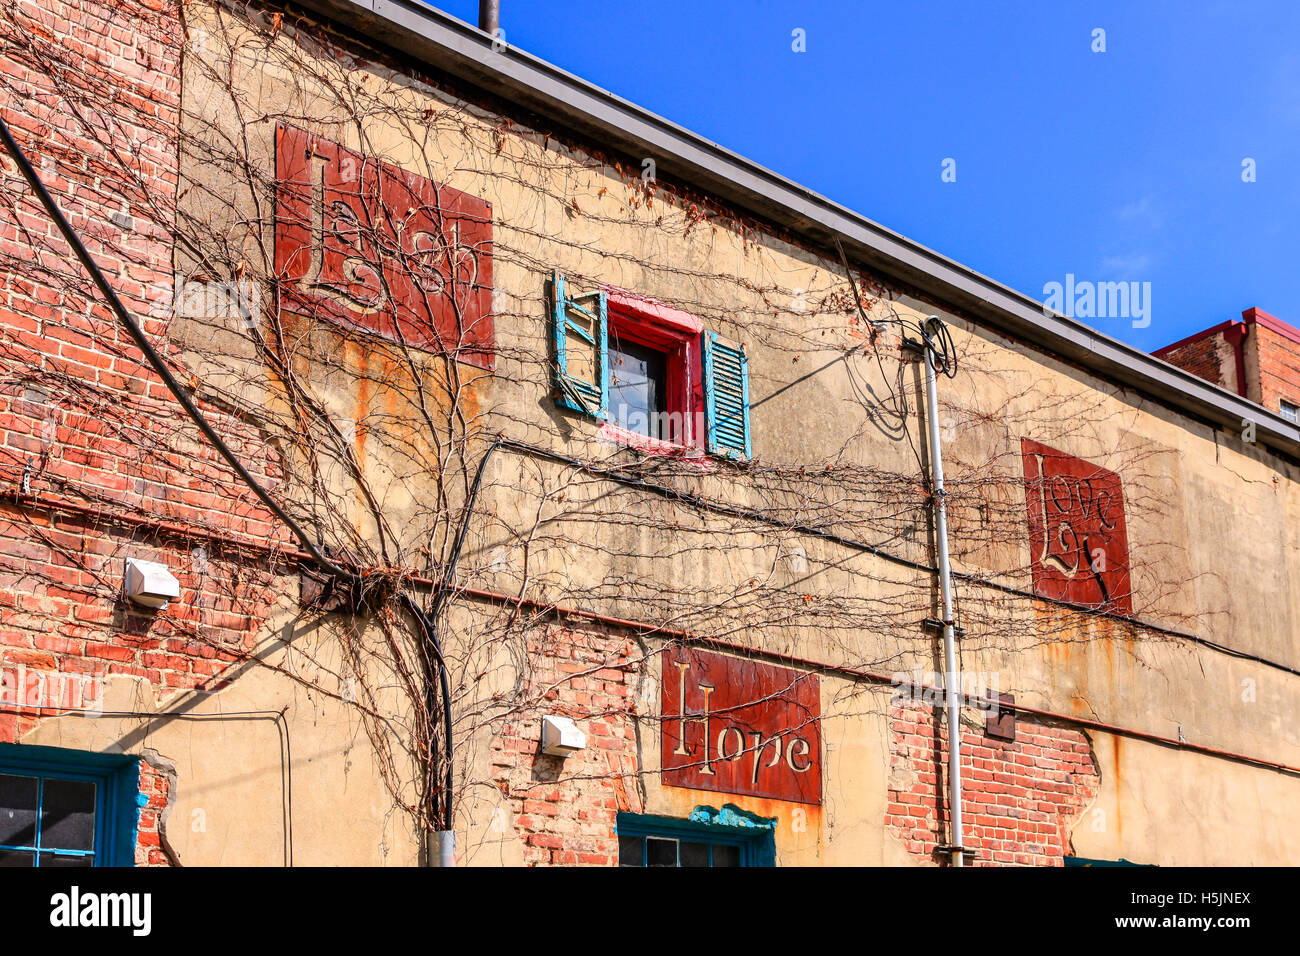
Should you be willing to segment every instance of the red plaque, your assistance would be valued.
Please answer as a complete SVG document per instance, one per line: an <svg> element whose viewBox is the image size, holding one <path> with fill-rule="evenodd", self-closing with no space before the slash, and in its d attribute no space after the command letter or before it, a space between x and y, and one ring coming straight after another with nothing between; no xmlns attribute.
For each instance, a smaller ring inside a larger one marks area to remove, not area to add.
<svg viewBox="0 0 1300 956"><path fill-rule="evenodd" d="M275 262L281 307L301 316L322 316L333 322L428 351L451 352L459 360L490 369L493 365L492 268L492 217L489 203L395 166L366 157L300 129L277 127Z"/></svg>
<svg viewBox="0 0 1300 956"><path fill-rule="evenodd" d="M665 649L662 660L662 708L661 761L663 781L666 785L777 799L809 804L822 803L819 681L816 676L726 655L681 647Z"/></svg>
<svg viewBox="0 0 1300 956"><path fill-rule="evenodd" d="M1022 442L1034 593L1065 602L1131 617L1132 605L1128 547L1122 487L1119 474L1025 438Z"/></svg>

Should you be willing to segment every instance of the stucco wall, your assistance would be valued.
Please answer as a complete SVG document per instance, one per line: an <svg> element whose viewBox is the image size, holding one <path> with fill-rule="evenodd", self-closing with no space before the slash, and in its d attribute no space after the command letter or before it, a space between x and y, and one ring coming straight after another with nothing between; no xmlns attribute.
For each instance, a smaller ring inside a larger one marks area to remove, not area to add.
<svg viewBox="0 0 1300 956"><path fill-rule="evenodd" d="M886 684L823 676L824 803L815 809L663 786L658 778L656 641L550 631L554 604L687 631L832 667L884 673L940 670L924 619L936 616L920 369L902 346L897 321L938 313L952 328L959 370L939 385L958 595L962 671L986 675L1023 705L1281 762L1300 763L1295 676L1170 633L1184 632L1295 667L1297 659L1296 465L891 287L882 276L861 276L873 326L860 320L840 264L664 180L642 179L640 157L607 157L496 107L469 102L344 46L312 23L189 4L182 70L177 217L198 231L172 252L175 272L190 279L216 263L235 278L270 288L275 124L288 123L491 203L496 366L492 374L315 324L286 324L288 363L272 368L232 316L189 314L166 321L167 339L204 399L252 426L245 450L279 468L283 492L340 546L428 576L447 545L486 440L499 432L700 499L686 502L511 449L494 452L470 527L458 583L533 601L525 611L465 599L446 624L462 758L457 770L463 860L473 863L612 863L610 815L624 809L678 816L726 801L775 819L779 863L904 863L924 859L890 826L891 768L900 743ZM746 348L750 363L753 463L649 457L602 440L597 422L557 408L552 396L546 280L558 268L580 292L618 286L685 311ZM293 747L294 862L411 863L417 852L410 821L379 779L377 751L338 685L343 668L331 651L349 625L328 615L299 638L297 594L282 592L254 639L275 666L248 666L201 702L204 712L280 711ZM1166 863L1291 862L1300 833L1277 814L1295 794L1295 780L1271 770L1078 730L1095 768L1052 852ZM150 747L178 767L169 838L183 862L284 862L286 772L275 723L63 719L38 726L24 740L95 749ZM1021 438L1034 439L1117 473L1123 482L1135 620L1102 618L1033 599ZM577 717L594 746L562 766L537 757L538 718L550 707ZM300 413L285 382L295 376L335 426L342 444L306 446L284 438ZM1198 812L1192 840L1161 807L1198 808L1196 792L1219 794L1230 812ZM136 711L176 706L176 688L133 689ZM565 671L583 646L611 670L593 696L587 667ZM410 701L395 693L381 702L399 733L411 723ZM183 829L202 809L208 830ZM381 555L378 514L392 538Z"/></svg>

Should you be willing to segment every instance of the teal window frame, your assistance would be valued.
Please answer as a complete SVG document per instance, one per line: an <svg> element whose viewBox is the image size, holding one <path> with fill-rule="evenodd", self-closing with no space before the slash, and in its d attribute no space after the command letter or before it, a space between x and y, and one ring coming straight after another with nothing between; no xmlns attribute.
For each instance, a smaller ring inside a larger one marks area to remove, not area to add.
<svg viewBox="0 0 1300 956"><path fill-rule="evenodd" d="M0 748L0 774L38 778L38 792L36 842L31 846L0 845L1 850L34 853L34 866L39 867L42 852L58 856L91 857L94 867L134 867L141 796L139 789L139 758L128 755L103 754L52 747L3 744ZM96 787L94 844L90 851L81 851L42 847L40 832L45 783L47 779L68 780L94 783Z"/></svg>
<svg viewBox="0 0 1300 956"><path fill-rule="evenodd" d="M1131 867L1150 867L1155 865L1135 863L1122 858L1114 860L1094 859L1066 855L1063 859L1063 866L1069 868Z"/></svg>
<svg viewBox="0 0 1300 956"><path fill-rule="evenodd" d="M607 420L608 396L608 321L607 294L602 291L576 296L570 295L565 276L554 270L551 281L552 330L555 366L555 400L560 407L583 413L599 421ZM598 381L591 383L568 373L568 342L571 335L583 340L593 351ZM579 314L591 321L591 333L569 319L570 310Z"/></svg>
<svg viewBox="0 0 1300 956"><path fill-rule="evenodd" d="M616 836L642 838L642 867L646 866L647 845L644 838L653 838L731 846L739 849L739 867L775 867L775 846L773 829L768 827L738 827L678 818L621 812L616 816Z"/></svg>
<svg viewBox="0 0 1300 956"><path fill-rule="evenodd" d="M650 333L651 322L637 335L635 323L624 322L627 341L665 353L669 364L667 388L661 411L680 414L693 424L681 428L690 437L659 437L670 444L700 446L710 455L737 460L751 460L751 412L748 357L744 346L706 330L679 341L678 334ZM610 422L610 356L611 320L608 294L602 290L574 296L570 282L559 270L551 271L549 306L553 359L553 389L555 405L602 422ZM570 373L569 351L580 346L592 352L594 382ZM700 400L703 404L705 434L700 436L695 418ZM675 374L683 384L681 393L672 383ZM698 340L699 359L693 355ZM586 321L586 325L574 320L575 315ZM615 320L623 314L615 309Z"/></svg>

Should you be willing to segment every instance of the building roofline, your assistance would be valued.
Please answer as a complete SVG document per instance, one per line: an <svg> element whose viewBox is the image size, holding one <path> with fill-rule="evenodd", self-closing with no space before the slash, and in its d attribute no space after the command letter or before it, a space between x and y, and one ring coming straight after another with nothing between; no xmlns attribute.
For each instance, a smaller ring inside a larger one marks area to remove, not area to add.
<svg viewBox="0 0 1300 956"><path fill-rule="evenodd" d="M1237 319L1230 319L1208 328L1204 329L1184 338L1155 350L1151 354L1157 357L1161 357L1183 347L1218 334L1236 326L1246 325L1247 323Z"/></svg>
<svg viewBox="0 0 1300 956"><path fill-rule="evenodd" d="M1256 307L1243 310L1242 321L1247 324L1257 324L1283 336L1293 342L1300 343L1300 330L1286 322Z"/></svg>
<svg viewBox="0 0 1300 956"><path fill-rule="evenodd" d="M653 157L658 171L702 190L830 251L839 237L848 254L867 267L965 313L997 331L1047 351L1199 419L1237 431L1253 421L1257 440L1292 459L1300 458L1300 427L1252 402L1067 317L1045 310L1040 302L969 269L727 149L511 45L494 52L491 38L477 28L416 0L294 0L299 5L357 33L362 39L392 48L483 91L549 118L582 137L634 157Z"/></svg>
<svg viewBox="0 0 1300 956"><path fill-rule="evenodd" d="M1155 350L1151 354L1159 358L1173 351L1236 326L1248 326L1257 324L1274 332L1300 345L1300 330L1286 322L1256 307L1252 307L1242 311L1242 319L1230 319Z"/></svg>

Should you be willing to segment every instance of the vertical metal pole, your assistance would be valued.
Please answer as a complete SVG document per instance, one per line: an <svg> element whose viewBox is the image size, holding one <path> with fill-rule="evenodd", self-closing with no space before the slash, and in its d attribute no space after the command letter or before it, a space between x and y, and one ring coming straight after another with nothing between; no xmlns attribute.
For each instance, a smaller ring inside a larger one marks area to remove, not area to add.
<svg viewBox="0 0 1300 956"><path fill-rule="evenodd" d="M959 867L964 865L962 811L961 766L960 690L957 674L951 576L946 516L946 505L934 357L928 342L923 342L926 366L927 417L929 426L931 459L935 505L935 529L941 596L944 651L946 714L949 747L948 764L950 803L950 842L956 848L952 854L952 865Z"/></svg>
<svg viewBox="0 0 1300 956"><path fill-rule="evenodd" d="M499 0L480 0L479 7L479 29L491 36L495 37L499 28L499 19L500 5Z"/></svg>
<svg viewBox="0 0 1300 956"><path fill-rule="evenodd" d="M449 830L445 831L433 831L433 844L430 848L428 866L447 868L456 866L455 841L455 831Z"/></svg>

